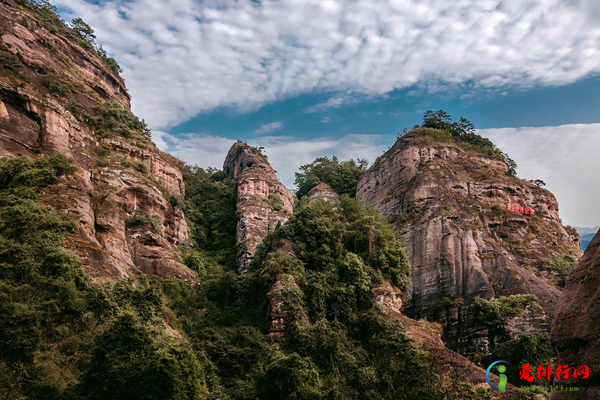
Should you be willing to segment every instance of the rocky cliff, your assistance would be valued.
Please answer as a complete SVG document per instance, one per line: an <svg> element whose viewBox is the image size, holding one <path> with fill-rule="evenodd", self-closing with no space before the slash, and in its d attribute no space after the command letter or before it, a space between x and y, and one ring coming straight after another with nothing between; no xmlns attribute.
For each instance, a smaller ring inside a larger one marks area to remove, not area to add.
<svg viewBox="0 0 600 400"><path fill-rule="evenodd" d="M559 301L552 325L551 338L558 352L558 364L576 368L583 366L589 366L590 376L586 378L579 377L575 379L571 373L566 385L582 388L579 392L559 393L554 393L551 399L600 399L600 322L600 257L600 233L597 233L586 249L584 254L570 276L566 288ZM555 380L555 384L565 384L565 380Z"/></svg>
<svg viewBox="0 0 600 400"><path fill-rule="evenodd" d="M579 241L577 233L563 227L559 217L557 201L551 193L528 182L509 175L507 165L497 157L450 142L437 141L427 136L426 130L415 129L400 139L360 178L356 198L377 209L394 223L407 248L411 263L411 292L405 308L410 316L439 321L445 328L444 341L464 354L488 354L497 343L515 339L521 331L548 330L549 321L560 295L557 285L561 278L554 261L560 257L579 257ZM518 294L536 295L541 307L534 310L526 306L520 314L498 329L483 328L475 318L470 304L477 298L488 299ZM534 210L534 215L519 212L521 208ZM516 206L515 211L507 209L510 204Z"/></svg>
<svg viewBox="0 0 600 400"><path fill-rule="evenodd" d="M0 77L0 156L36 156L62 154L74 159L79 171L72 177L67 178L51 193L45 194L44 199L47 203L70 214L79 224L79 234L72 237L68 246L77 251L91 274L98 278L109 279L128 276L138 268L147 273L181 278L191 282L196 275L179 261L177 245L188 243L188 229L182 210L173 205L184 193L184 185L176 160L158 150L148 137L145 125L130 113L130 98L123 81L105 56L63 23L52 13L44 12L44 8L23 7L12 1L0 2L0 55L2 62Z"/></svg>
<svg viewBox="0 0 600 400"><path fill-rule="evenodd" d="M293 198L290 192L277 178L274 170L260 150L239 141L230 148L224 163L223 170L237 179L237 213L238 221L236 233L237 256L239 272L246 272L257 248L269 231L273 230L277 225L285 223L293 211Z"/></svg>

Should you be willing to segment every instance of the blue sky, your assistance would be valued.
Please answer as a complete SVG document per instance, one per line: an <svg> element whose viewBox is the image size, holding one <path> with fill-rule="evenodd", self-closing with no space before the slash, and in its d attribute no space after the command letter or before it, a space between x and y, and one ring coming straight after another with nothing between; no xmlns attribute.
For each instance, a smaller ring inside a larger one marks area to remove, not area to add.
<svg viewBox="0 0 600 400"><path fill-rule="evenodd" d="M458 0L450 2L443 0L118 0L109 1L55 0L65 21L79 15L94 27L99 41L119 62L133 99L133 111L151 125L158 146L191 164L219 167L233 140L241 139L264 147L281 180L292 188L296 168L322 155L374 159L394 143L396 132L419 123L424 110L445 109L457 118L463 116L473 121L479 130L518 161L520 177L544 179L559 200L563 222L580 226L596 226L600 221L600 179L596 171L600 170L600 39L600 3L594 0Z"/></svg>

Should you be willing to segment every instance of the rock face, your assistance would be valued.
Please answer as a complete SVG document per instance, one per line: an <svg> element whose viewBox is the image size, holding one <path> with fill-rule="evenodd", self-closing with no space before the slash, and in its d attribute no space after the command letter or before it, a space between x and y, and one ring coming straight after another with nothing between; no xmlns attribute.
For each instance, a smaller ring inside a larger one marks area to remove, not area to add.
<svg viewBox="0 0 600 400"><path fill-rule="evenodd" d="M240 273L247 271L257 248L269 231L273 230L279 224L285 223L293 211L293 198L291 193L277 178L274 170L259 150L239 141L230 148L225 161L223 170L238 180L237 187L237 213L238 221L236 233L238 268Z"/></svg>
<svg viewBox="0 0 600 400"><path fill-rule="evenodd" d="M548 316L552 314L561 292L556 285L560 278L550 267L554 258L563 255L580 256L578 234L564 228L559 218L557 201L551 193L528 182L507 175L508 167L497 157L465 150L455 144L425 141L420 130L416 129L397 141L359 180L356 197L363 202L373 206L394 223L408 251L411 263L411 294L405 305L408 315L418 318L425 317L443 324L446 344L464 354L486 354L500 341L515 339L519 335L508 329L492 334L475 328L470 305L477 296L486 299L517 294L534 294L543 308L535 316L526 313L527 321L514 321L512 325L530 325L525 330L543 330L549 327ZM506 209L508 204L534 208L535 215L526 215Z"/></svg>
<svg viewBox="0 0 600 400"><path fill-rule="evenodd" d="M330 201L334 201L334 202L339 200L339 196L327 183L321 183L314 187L308 192L308 196L311 201L320 199Z"/></svg>
<svg viewBox="0 0 600 400"><path fill-rule="evenodd" d="M171 205L170 196L184 196L184 186L181 173L174 159L158 150L152 142L117 135L99 136L88 122L102 104L110 101L129 111L130 98L122 79L103 64L99 57L47 25L34 11L21 7L10 1L0 2L0 51L4 59L12 60L11 67L0 71L0 156L36 156L62 154L74 159L78 171L72 176L66 177L42 198L46 203L70 214L79 224L79 235L72 237L68 245L79 253L90 274L100 279L111 279L129 276L137 269L147 273L180 278L193 282L196 275L179 261L177 245L188 243L188 228L182 211ZM142 210L159 221L158 226L151 230L141 227L126 229L126 222Z"/></svg>
<svg viewBox="0 0 600 400"><path fill-rule="evenodd" d="M564 292L561 297L552 324L551 339L558 352L558 363L573 368L588 366L590 371L590 376L586 379L574 379L572 373L566 384L564 380L555 380L554 384L559 384L580 387L580 392L552 393L551 399L600 399L600 268L600 231L589 244L584 254L570 276Z"/></svg>

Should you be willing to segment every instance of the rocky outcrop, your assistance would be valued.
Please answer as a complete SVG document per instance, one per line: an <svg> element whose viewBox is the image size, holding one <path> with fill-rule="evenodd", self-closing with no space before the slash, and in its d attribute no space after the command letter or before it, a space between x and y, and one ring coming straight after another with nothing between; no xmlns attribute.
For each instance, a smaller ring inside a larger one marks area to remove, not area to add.
<svg viewBox="0 0 600 400"><path fill-rule="evenodd" d="M551 399L555 400L566 399L600 399L600 267L600 231L589 244L584 254L570 276L564 292L561 297L552 324L551 339L558 352L558 364L576 368L588 365L590 373L588 378L574 378L572 372L567 380L555 380L554 384L568 385L581 388L579 392L552 393Z"/></svg>
<svg viewBox="0 0 600 400"><path fill-rule="evenodd" d="M394 223L408 251L411 263L411 293L404 306L409 316L439 321L445 326L444 339L450 346L464 354L488 353L497 339L475 329L470 305L477 296L486 299L517 294L534 294L542 306L542 318L531 318L532 330L545 330L561 293L557 286L560 278L552 266L555 258L563 255L580 256L578 235L563 227L559 217L557 201L549 191L507 174L508 168L498 157L464 149L455 144L429 141L418 128L397 141L361 178L358 184L357 199L378 209ZM506 209L509 204L532 208L536 213L530 216ZM474 338L483 335L484 340Z"/></svg>
<svg viewBox="0 0 600 400"><path fill-rule="evenodd" d="M309 190L308 195L310 201L319 200L319 199L329 201L334 201L334 202L339 200L339 196L327 183L321 183Z"/></svg>
<svg viewBox="0 0 600 400"><path fill-rule="evenodd" d="M401 313L402 302L400 289L385 280L381 285L373 289L373 294L375 302L382 306L383 311L390 317L399 319L404 327L407 334L418 348L424 351L432 365L436 373L440 375L448 392L452 392L454 386L462 382L467 382L479 387L488 388L486 378L486 371L465 357L445 346L442 340L443 329L439 323L412 319ZM535 396L518 392L515 387L509 384L509 391L503 394L502 399L529 399ZM496 375L490 374L490 379L493 384L498 386L499 379Z"/></svg>
<svg viewBox="0 0 600 400"><path fill-rule="evenodd" d="M99 279L111 279L130 276L135 270L167 277L178 277L191 282L196 280L195 274L180 262L177 245L188 244L188 228L182 211L172 205L172 198L184 196L184 183L176 161L156 148L153 143L141 137L122 137L117 134L97 135L90 121L102 104L112 101L129 112L130 98L122 79L104 64L96 54L83 48L74 40L63 35L60 30L40 18L35 11L20 6L10 1L0 2L0 51L4 60L10 60L10 65L0 71L0 156L36 156L62 154L72 158L79 170L72 176L66 177L42 197L46 203L70 214L79 224L79 234L72 237L67 245L78 252L90 274ZM140 223L134 230L126 225L142 210L158 224L150 229Z"/></svg>
<svg viewBox="0 0 600 400"><path fill-rule="evenodd" d="M242 142L238 141L230 148L223 166L224 171L237 179L237 215L238 221L236 233L238 268L240 273L247 271L257 248L269 231L273 230L279 224L285 223L293 211L293 198L290 192L277 178L275 172L261 151Z"/></svg>

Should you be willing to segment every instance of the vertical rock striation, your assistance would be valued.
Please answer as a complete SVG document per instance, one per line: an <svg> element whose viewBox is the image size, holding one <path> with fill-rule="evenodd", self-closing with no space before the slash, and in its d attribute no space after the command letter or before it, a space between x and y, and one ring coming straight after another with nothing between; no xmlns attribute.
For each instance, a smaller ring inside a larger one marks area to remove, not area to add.
<svg viewBox="0 0 600 400"><path fill-rule="evenodd" d="M558 203L549 191L507 174L508 168L499 158L482 153L466 150L455 144L425 140L418 128L397 141L359 180L356 198L377 209L394 223L407 248L411 263L411 294L405 306L409 315L439 321L445 327L444 340L453 348L464 354L486 354L499 342L515 339L519 334L508 326L522 326L524 330L546 330L560 294L557 284L560 278L551 266L556 257L567 255L577 257L580 253L577 234L563 227L558 215ZM543 308L536 312L525 310L526 321L513 321L499 331L478 330L470 305L477 297L488 299L516 294L534 294ZM506 210L508 204L534 208L534 216Z"/></svg>
<svg viewBox="0 0 600 400"><path fill-rule="evenodd" d="M600 399L600 231L589 244L584 254L570 276L567 284L558 304L552 325L551 336L552 341L558 352L558 364L576 368L582 366L588 366L590 370L590 378L582 379L574 379L571 372L569 381L555 380L554 385L566 385L580 387L580 392L554 392L550 398L554 400L567 399Z"/></svg>
<svg viewBox="0 0 600 400"><path fill-rule="evenodd" d="M10 60L10 67L0 70L0 156L35 156L60 154L73 158L78 170L74 176L64 177L61 183L44 194L43 199L48 204L70 214L79 224L79 234L72 237L67 245L77 251L89 273L99 279L111 279L130 276L136 270L162 276L182 278L190 282L196 281L195 274L179 261L178 245L188 243L188 228L182 211L171 204L170 198L184 195L184 183L176 160L157 149L152 142L139 135L124 135L114 131L109 122L96 120L99 108L107 102L130 117L130 97L122 79L92 51L84 49L78 41L64 35L62 30L41 19L35 11L22 7L10 0L0 3L0 52L4 60ZM158 222L153 227L143 226L128 228L126 223L142 211ZM102 135L96 132L96 123L107 125Z"/></svg>
<svg viewBox="0 0 600 400"><path fill-rule="evenodd" d="M238 222L236 234L238 269L240 273L247 271L257 248L269 231L273 230L277 225L285 223L293 211L293 198L291 193L278 179L275 172L263 154L257 149L239 141L230 148L223 166L224 171L237 179L237 212Z"/></svg>

